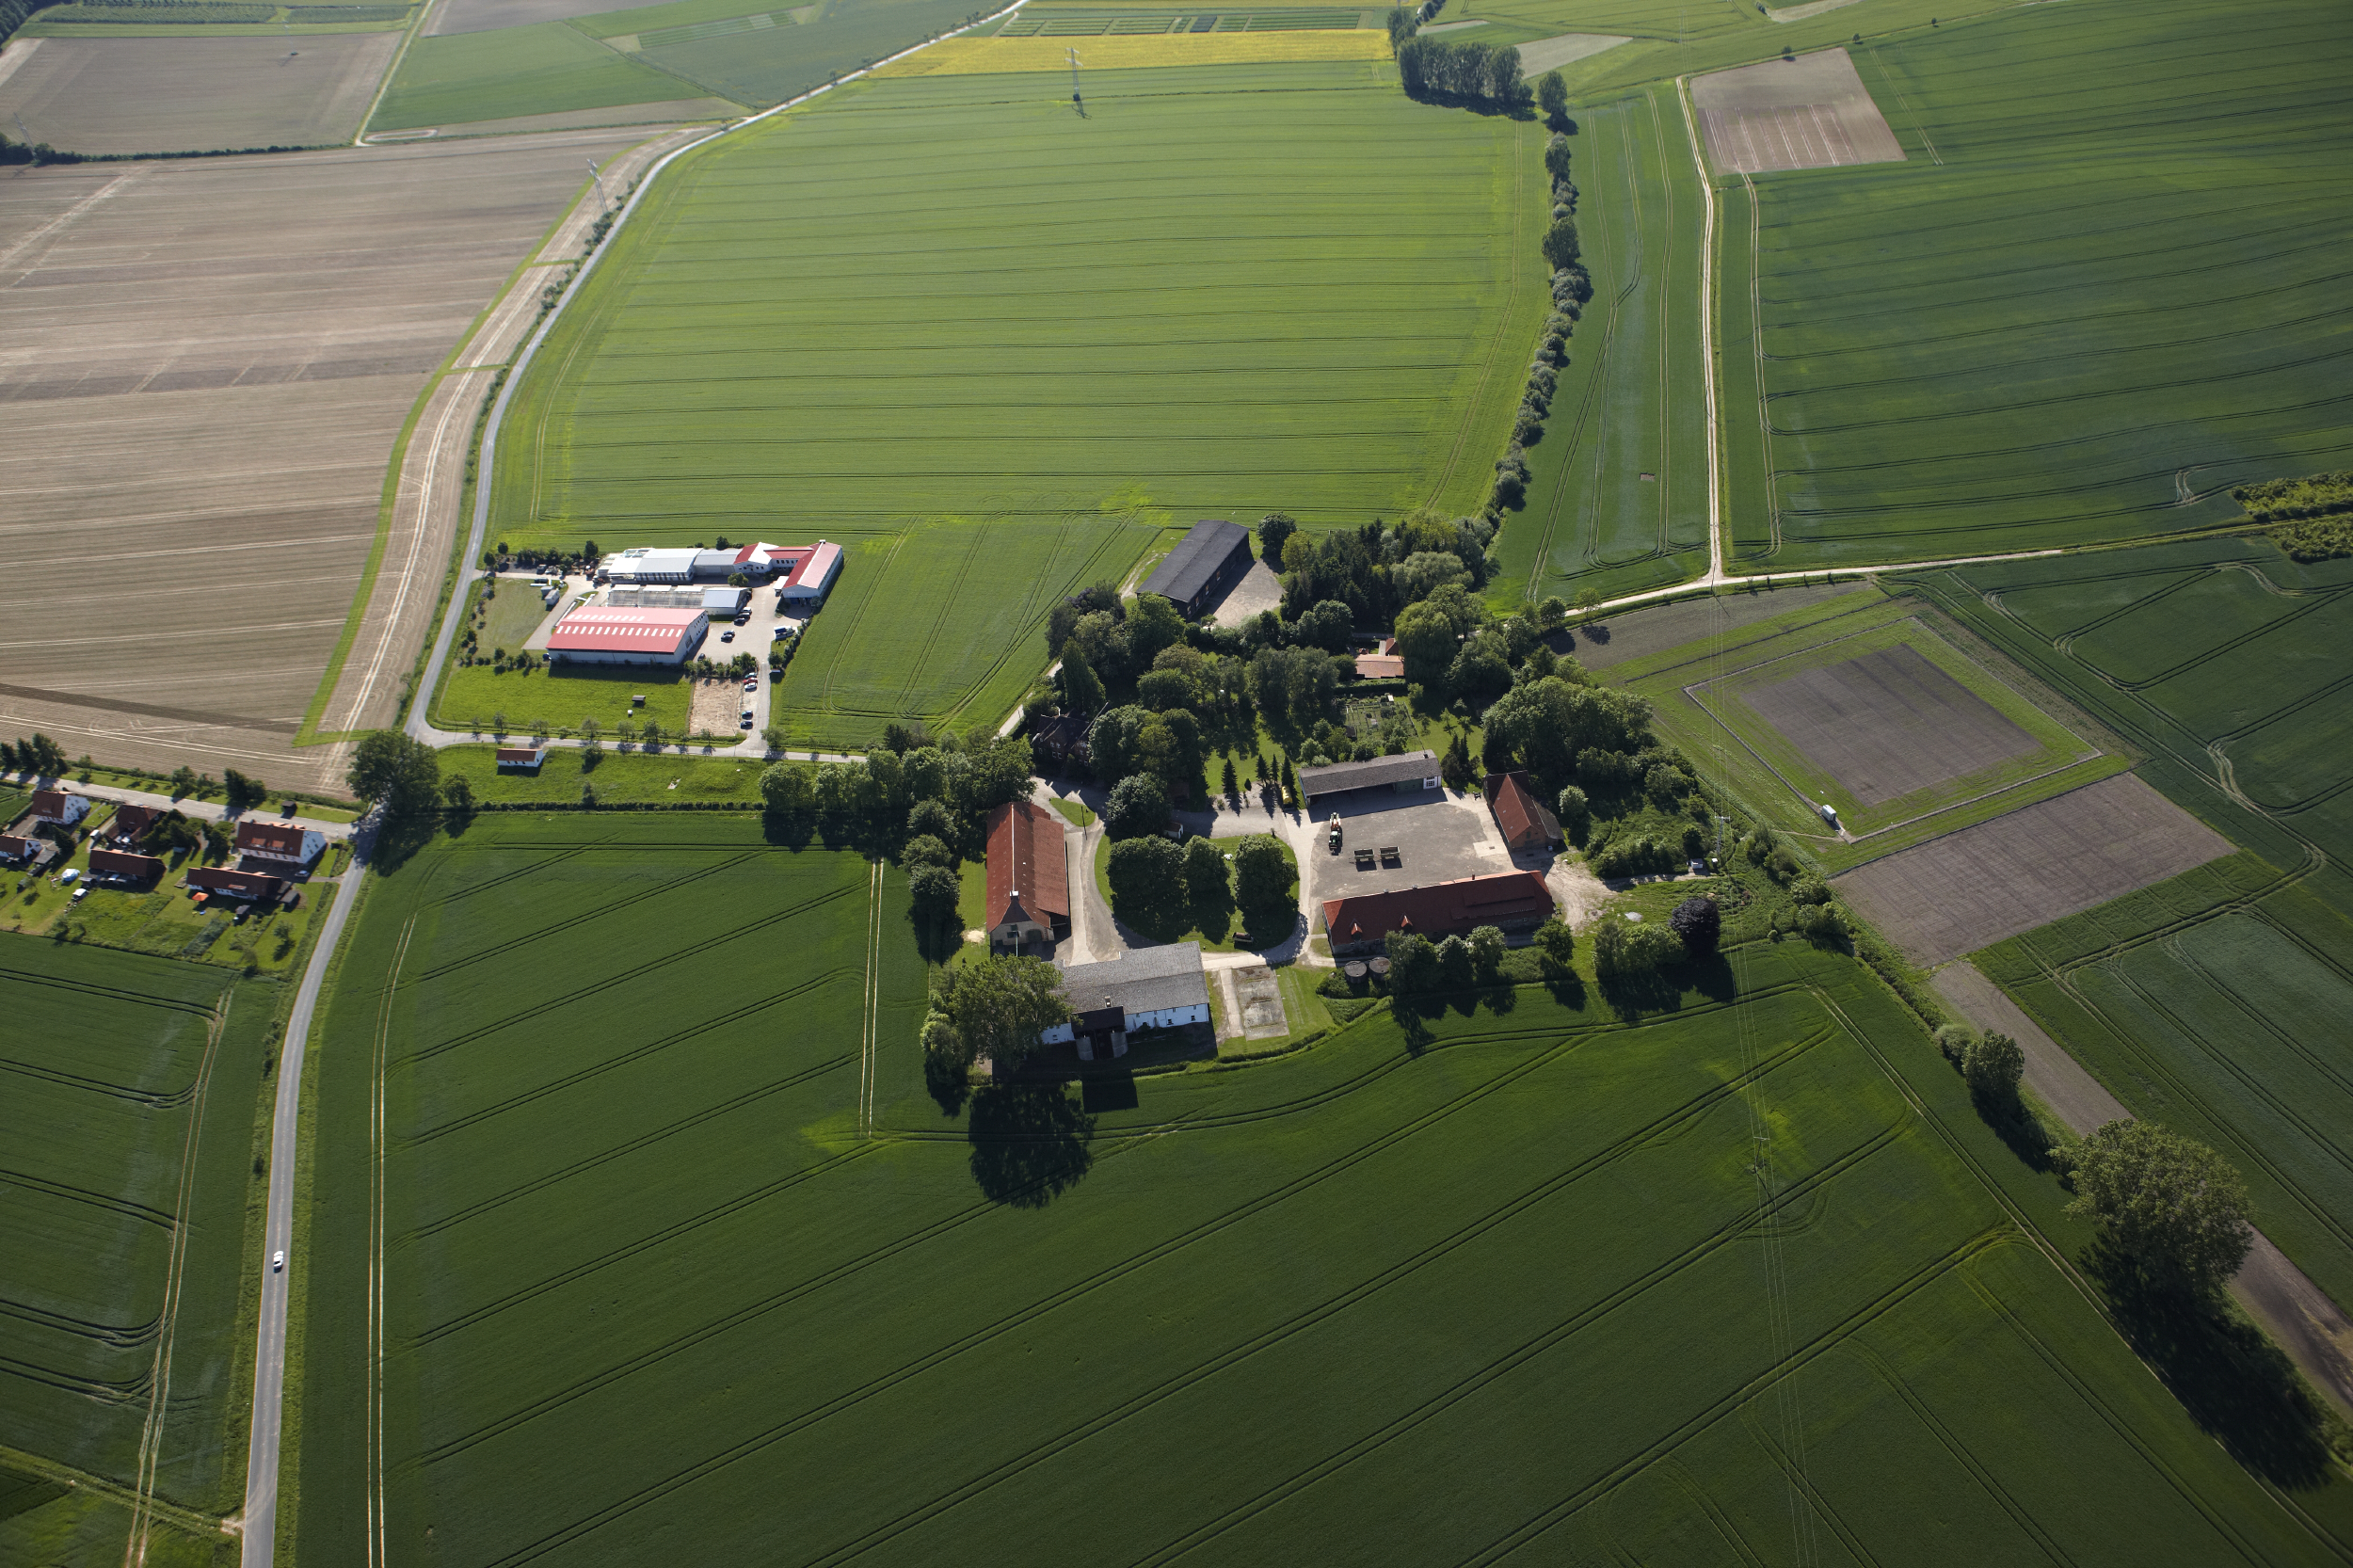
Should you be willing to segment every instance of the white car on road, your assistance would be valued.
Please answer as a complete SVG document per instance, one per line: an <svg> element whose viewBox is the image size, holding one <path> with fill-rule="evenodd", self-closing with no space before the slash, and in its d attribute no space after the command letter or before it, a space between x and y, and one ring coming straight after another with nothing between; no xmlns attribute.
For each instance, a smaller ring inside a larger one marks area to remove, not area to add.
<svg viewBox="0 0 2353 1568"><path fill-rule="evenodd" d="M273 1272L281 1272L285 1261L285 1254L283 1250L273 1251L271 1258L271 1268Z"/></svg>

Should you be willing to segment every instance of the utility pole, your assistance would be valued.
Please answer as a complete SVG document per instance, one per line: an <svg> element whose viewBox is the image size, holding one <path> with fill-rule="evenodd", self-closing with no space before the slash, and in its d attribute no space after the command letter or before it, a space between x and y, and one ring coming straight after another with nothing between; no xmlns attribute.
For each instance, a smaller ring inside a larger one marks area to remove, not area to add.
<svg viewBox="0 0 2353 1568"><path fill-rule="evenodd" d="M612 202L601 179L600 170L593 158L586 161L604 210L609 212L612 207Z"/></svg>
<svg viewBox="0 0 2353 1568"><path fill-rule="evenodd" d="M1080 89L1079 75L1081 60L1074 47L1067 47L1066 53L1072 72L1074 104L1080 104L1082 113L1082 100Z"/></svg>

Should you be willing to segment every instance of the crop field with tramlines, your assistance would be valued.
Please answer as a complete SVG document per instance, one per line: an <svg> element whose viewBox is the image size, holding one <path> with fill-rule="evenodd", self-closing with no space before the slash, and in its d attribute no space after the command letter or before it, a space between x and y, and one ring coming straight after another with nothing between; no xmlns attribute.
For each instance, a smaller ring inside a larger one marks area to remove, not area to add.
<svg viewBox="0 0 2353 1568"><path fill-rule="evenodd" d="M2239 514L2227 489L2249 481L2342 466L2353 453L2353 313L2345 310L2345 249L2353 234L2353 124L2342 104L2353 39L2328 0L2296 0L2260 11L2088 1L1996 12L1853 50L1861 75L1906 148L1907 163L1744 180L1724 212L1726 363L1737 360L1750 268L1761 334L1747 338L1765 392L1760 435L1753 366L1727 381L1723 412L1735 479L1770 477L1735 517L1737 554L1758 568L1932 558L2174 535L2228 523Z"/></svg>
<svg viewBox="0 0 2353 1568"><path fill-rule="evenodd" d="M0 1511L0 1560L210 1563L220 1538L207 1522L233 1510L242 1490L252 1326L240 1323L240 1283L259 1258L245 1250L246 1201L255 1111L277 996L275 981L242 982L216 968L18 937L0 938L0 1478L9 1484L29 1474L83 1478L100 1484L12 1496Z"/></svg>
<svg viewBox="0 0 2353 1568"><path fill-rule="evenodd" d="M1105 549L1103 529L1288 511L1311 526L1352 525L1423 504L1467 512L1486 493L1545 305L1538 128L1406 101L1385 65L1360 62L1106 72L1086 86L1084 119L1055 76L961 76L866 82L688 158L651 188L522 381L497 447L495 517L508 541L832 537L851 544L840 587L782 689L788 710L899 700L911 714L962 708L1062 583L1125 574L1151 536ZM822 645L888 570L891 594L840 649L864 696L846 695ZM937 609L929 624L907 613L920 584ZM864 744L874 727L863 720L824 738Z"/></svg>
<svg viewBox="0 0 2353 1568"><path fill-rule="evenodd" d="M304 1560L407 1563L1007 1561L1971 1560L2319 1563L2346 1534L2347 1489L2268 1454L2269 1496L2127 1352L2066 1259L2084 1242L2056 1187L2003 1149L1917 1025L1851 960L1791 944L1739 949L1664 1011L1621 1018L1597 995L1526 988L1397 1021L1378 1013L1300 1053L1244 1070L930 1093L914 1039L924 986L899 879L847 853L768 843L754 818L606 815L488 820L423 850L370 897L326 1029L298 1544Z"/></svg>
<svg viewBox="0 0 2353 1568"><path fill-rule="evenodd" d="M2342 1131L2353 1103L2353 1077L2328 1046L2353 1007L2353 808L2341 741L2353 713L2342 650L2353 628L2353 562L2300 567L2269 546L2233 539L1926 574L1914 585L2149 756L2141 775L2251 853L2231 858L1990 950L1979 962L2136 1112L2196 1127L2236 1160L2256 1189L2267 1233L2341 1300L2353 1292L2353 1237L2343 1224L2353 1184L2353 1152Z"/></svg>
<svg viewBox="0 0 2353 1568"><path fill-rule="evenodd" d="M1701 190L1685 117L1673 88L1657 87L1601 107L1578 109L1571 175L1579 191L1578 230L1594 291L1571 339L1543 440L1529 453L1532 475L1525 509L1511 517L1497 546L1505 568L1498 592L1521 591L1530 601L1590 588L1606 595L1671 584L1706 570L1709 478L1699 300Z"/></svg>

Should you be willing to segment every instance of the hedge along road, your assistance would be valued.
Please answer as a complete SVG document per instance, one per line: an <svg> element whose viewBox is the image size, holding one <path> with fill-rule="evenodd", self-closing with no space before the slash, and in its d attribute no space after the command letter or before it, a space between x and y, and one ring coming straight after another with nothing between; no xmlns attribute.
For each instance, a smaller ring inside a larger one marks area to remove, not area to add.
<svg viewBox="0 0 2353 1568"><path fill-rule="evenodd" d="M293 1228L294 1178L298 1152L300 1085L309 1029L361 883L372 835L363 830L356 841L354 865L344 875L297 992L281 1049L278 1095L273 1116L269 1185L264 1248L265 1255L290 1249ZM289 1296L287 1275L264 1266L241 1556L243 1568L270 1568L274 1557ZM511 374L485 429L476 509L461 562L477 557L485 531L496 430L514 380ZM428 679L436 681L466 606L466 595L454 593L427 664ZM430 689L414 701L407 728L410 735L438 745L465 739L425 724ZM569 290L541 323L514 364L515 375L523 371L562 308ZM655 164L639 183L642 189L687 147L677 148ZM782 112L828 89L822 87L742 123ZM615 223L625 222L639 198L634 193ZM1008 7L970 25L983 26L1016 8ZM589 253L580 275L593 267L602 249ZM860 71L841 79L846 82L867 74Z"/></svg>

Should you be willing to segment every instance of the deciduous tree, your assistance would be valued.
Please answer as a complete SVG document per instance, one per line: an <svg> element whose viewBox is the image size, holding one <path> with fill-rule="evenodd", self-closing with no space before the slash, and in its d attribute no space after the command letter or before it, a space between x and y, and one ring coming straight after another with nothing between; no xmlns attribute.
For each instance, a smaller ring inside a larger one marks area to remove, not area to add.
<svg viewBox="0 0 2353 1568"><path fill-rule="evenodd" d="M358 743L346 773L346 785L356 798L380 805L389 818L405 818L431 808L440 797L440 759L433 747L398 730L383 729L371 732Z"/></svg>
<svg viewBox="0 0 2353 1568"><path fill-rule="evenodd" d="M1233 875L1237 902L1245 912L1255 913L1281 908L1289 903L1294 875L1280 843L1270 835L1256 834L1243 837L1234 850Z"/></svg>
<svg viewBox="0 0 2353 1568"><path fill-rule="evenodd" d="M1721 933L1721 910L1713 899L1696 895L1678 904L1670 916L1670 926L1682 944L1685 955L1693 959L1704 959L1716 953Z"/></svg>
<svg viewBox="0 0 2353 1568"><path fill-rule="evenodd" d="M1120 780L1112 791L1104 812L1107 833L1114 841L1160 833L1169 824L1168 797L1159 779L1147 774L1135 774Z"/></svg>
<svg viewBox="0 0 2353 1568"><path fill-rule="evenodd" d="M1169 840L1156 835L1118 840L1108 847L1106 872L1118 910L1125 917L1149 928L1174 922L1185 903L1183 853Z"/></svg>
<svg viewBox="0 0 2353 1568"><path fill-rule="evenodd" d="M2025 1063L2023 1049L2011 1036L1994 1031L1965 1046L1961 1054L1961 1074L1975 1096L1996 1106L2009 1106L2017 1098Z"/></svg>
<svg viewBox="0 0 2353 1568"><path fill-rule="evenodd" d="M1071 1017L1071 1009L1060 992L1061 973L1052 965L1035 957L992 955L944 968L935 983L934 1010L947 1021L965 1062L983 1056L1000 1066L1011 1065L1042 1048L1042 1032Z"/></svg>
<svg viewBox="0 0 2353 1568"><path fill-rule="evenodd" d="M2153 1283L2185 1295L2209 1299L2218 1294L2242 1266L2253 1241L2248 1192L2239 1174L2217 1151L2152 1122L2118 1121L2107 1123L2066 1155L2077 1194L2069 1211L2095 1220L2118 1250L2135 1261Z"/></svg>

